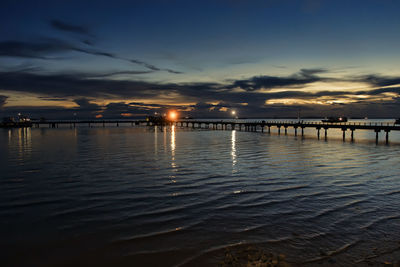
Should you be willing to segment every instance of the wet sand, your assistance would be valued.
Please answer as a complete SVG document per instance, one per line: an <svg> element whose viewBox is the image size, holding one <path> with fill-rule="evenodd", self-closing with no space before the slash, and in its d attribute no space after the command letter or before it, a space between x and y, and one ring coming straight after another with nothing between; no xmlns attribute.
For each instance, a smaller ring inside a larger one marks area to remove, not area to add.
<svg viewBox="0 0 400 267"><path fill-rule="evenodd" d="M191 260L180 266L188 267L189 266L207 266L230 267L274 267L319 266L385 266L400 267L400 242L398 242L398 247L384 248L385 245L379 248L374 248L364 256L360 256L358 260L349 261L338 252L325 250L321 248L318 256L302 261L303 255L288 255L281 253L274 252L261 246L244 244L219 249L209 252Z"/></svg>

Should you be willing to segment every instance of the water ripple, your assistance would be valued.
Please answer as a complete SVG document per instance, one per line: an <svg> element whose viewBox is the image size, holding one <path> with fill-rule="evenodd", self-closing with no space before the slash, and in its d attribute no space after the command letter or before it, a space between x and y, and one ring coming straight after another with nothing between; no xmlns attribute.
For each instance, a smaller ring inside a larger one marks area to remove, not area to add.
<svg viewBox="0 0 400 267"><path fill-rule="evenodd" d="M294 262L322 263L329 257L344 255L348 257L358 256L363 246L372 240L384 243L386 238L393 242L400 239L398 232L400 196L400 187L398 158L400 154L398 145L381 146L366 142L341 142L340 130L337 140L322 141L308 135L304 138L273 134L235 131L192 130L185 127L166 128L164 132L154 128L121 126L117 128L31 129L28 135L17 130L0 131L0 162L2 170L0 181L0 204L2 244L12 250L23 244L32 252L39 242L47 254L57 254L57 246L52 245L58 240L70 240L60 246L71 252L83 241L92 250L111 249L108 254L116 257L151 258L159 265L172 266L188 266L199 257L208 257L216 251L239 245L255 244L294 255ZM318 251L322 246L327 253L319 256ZM83 238L90 234L96 236L95 240ZM16 249L7 255L21 255ZM156 260L158 254L169 258ZM33 265L22 260L21 266ZM86 255L86 251L80 250L78 255ZM64 259L72 255L60 255Z"/></svg>

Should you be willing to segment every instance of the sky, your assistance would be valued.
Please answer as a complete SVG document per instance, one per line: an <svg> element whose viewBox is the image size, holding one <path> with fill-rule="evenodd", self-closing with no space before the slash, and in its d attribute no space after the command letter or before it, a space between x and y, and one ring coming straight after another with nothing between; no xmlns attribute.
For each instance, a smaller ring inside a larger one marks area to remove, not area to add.
<svg viewBox="0 0 400 267"><path fill-rule="evenodd" d="M311 0L204 0L198 1L178 0L96 1L82 0L54 1L3 0L0 9L0 116L14 116L20 112L33 118L65 119L74 118L139 118L176 109L181 116L200 118L230 118L233 110L242 118L297 117L299 113L305 117L345 116L351 117L390 118L400 117L400 1L391 0L335 1Z"/></svg>

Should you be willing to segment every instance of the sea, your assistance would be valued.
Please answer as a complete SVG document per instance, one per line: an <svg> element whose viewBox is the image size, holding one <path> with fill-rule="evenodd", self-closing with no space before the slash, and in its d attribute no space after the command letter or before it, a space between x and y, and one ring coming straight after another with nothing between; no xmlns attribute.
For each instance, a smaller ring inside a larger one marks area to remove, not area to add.
<svg viewBox="0 0 400 267"><path fill-rule="evenodd" d="M70 126L30 128L0 129L0 246L1 266L237 266L233 264L254 264L262 258L252 257L252 251L283 260L290 266L380 266L384 264L394 264L400 260L400 132L390 131L387 145L382 131L376 144L374 131L356 130L352 142L348 131L344 141L340 130L329 129L327 138L317 138L316 129L306 129L304 136L294 134L294 129L288 128L287 134L272 127L270 132L251 132L236 130L217 130L175 126L165 127L110 123L104 127L100 125L82 125L75 128ZM353 123L393 123L392 120L354 120Z"/></svg>

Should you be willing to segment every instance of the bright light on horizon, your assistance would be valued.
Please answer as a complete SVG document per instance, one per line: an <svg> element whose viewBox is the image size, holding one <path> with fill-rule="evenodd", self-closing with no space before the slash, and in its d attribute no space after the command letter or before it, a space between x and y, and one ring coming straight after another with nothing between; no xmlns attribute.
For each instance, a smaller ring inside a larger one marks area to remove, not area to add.
<svg viewBox="0 0 400 267"><path fill-rule="evenodd" d="M176 111L169 111L168 115L168 119L173 121L177 119L178 117L178 115Z"/></svg>

